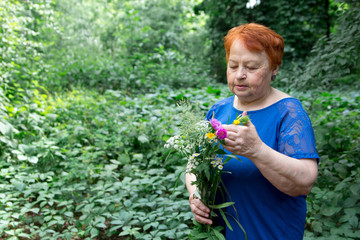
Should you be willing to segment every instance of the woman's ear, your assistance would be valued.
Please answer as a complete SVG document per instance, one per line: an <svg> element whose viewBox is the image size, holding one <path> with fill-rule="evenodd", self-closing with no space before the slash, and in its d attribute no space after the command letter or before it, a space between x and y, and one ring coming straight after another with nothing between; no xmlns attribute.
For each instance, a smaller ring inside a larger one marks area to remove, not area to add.
<svg viewBox="0 0 360 240"><path fill-rule="evenodd" d="M278 72L279 68L279 66L276 67L276 68L272 70L271 81L274 81Z"/></svg>
<svg viewBox="0 0 360 240"><path fill-rule="evenodd" d="M276 75L274 76L276 76L279 70L279 66L276 66L272 71L272 76Z"/></svg>

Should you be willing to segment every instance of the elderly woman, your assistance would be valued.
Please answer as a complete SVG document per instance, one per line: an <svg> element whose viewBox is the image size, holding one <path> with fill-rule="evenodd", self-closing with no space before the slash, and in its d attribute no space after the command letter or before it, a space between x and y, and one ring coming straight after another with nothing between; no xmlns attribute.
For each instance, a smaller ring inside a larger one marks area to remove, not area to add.
<svg viewBox="0 0 360 240"><path fill-rule="evenodd" d="M317 163L319 158L315 146L314 134L309 117L298 100L279 90L272 87L271 83L275 78L282 60L284 45L283 38L272 30L262 25L252 23L232 28L224 39L227 62L227 81L230 90L234 95L213 105L207 115L207 119L214 117L221 121L228 134L223 146L226 151L238 155L242 162L232 159L224 166L224 170L232 173L222 175L223 181L235 205L240 222L247 234L249 240L270 239L303 239L306 213L306 196L310 191L317 176L318 167ZM194 175L186 174L186 182L189 193L190 206L196 221L203 224L214 224L209 218L210 211L199 199L193 198L196 186L190 184L194 179ZM233 227L233 231L226 229L226 239L240 240L244 238L243 232L232 219L228 218ZM252 121L243 126L237 125L224 125L232 122L238 114L248 115ZM234 210L229 207L227 212L235 216Z"/></svg>

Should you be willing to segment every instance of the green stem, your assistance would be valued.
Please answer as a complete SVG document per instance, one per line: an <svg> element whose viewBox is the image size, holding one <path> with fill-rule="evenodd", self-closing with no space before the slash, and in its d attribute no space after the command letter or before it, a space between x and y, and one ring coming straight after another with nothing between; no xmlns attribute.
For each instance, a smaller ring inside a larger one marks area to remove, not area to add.
<svg viewBox="0 0 360 240"><path fill-rule="evenodd" d="M218 180L220 180L221 172L217 172L216 175L215 181L215 185L213 189L212 190L211 196L213 196L213 198L211 202L212 206L213 205L215 204L217 189L220 181Z"/></svg>

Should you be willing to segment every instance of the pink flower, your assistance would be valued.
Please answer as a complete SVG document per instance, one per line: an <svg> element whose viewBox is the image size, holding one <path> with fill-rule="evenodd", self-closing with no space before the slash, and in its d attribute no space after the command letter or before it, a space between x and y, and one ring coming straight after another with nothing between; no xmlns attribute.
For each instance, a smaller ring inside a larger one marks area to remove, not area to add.
<svg viewBox="0 0 360 240"><path fill-rule="evenodd" d="M221 127L221 122L214 118L210 120L210 122L212 126L214 129L214 130L218 131Z"/></svg>
<svg viewBox="0 0 360 240"><path fill-rule="evenodd" d="M217 130L216 134L220 140L221 140L227 137L227 133L226 129L221 128Z"/></svg>

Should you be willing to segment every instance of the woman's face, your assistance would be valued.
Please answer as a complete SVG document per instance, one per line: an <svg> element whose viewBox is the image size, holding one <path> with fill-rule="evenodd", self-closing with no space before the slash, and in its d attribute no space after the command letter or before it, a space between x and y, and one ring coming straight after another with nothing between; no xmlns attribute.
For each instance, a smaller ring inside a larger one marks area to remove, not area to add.
<svg viewBox="0 0 360 240"><path fill-rule="evenodd" d="M257 52L250 52L243 44L241 40L235 40L230 49L229 58L227 68L227 79L229 88L232 93L235 94L240 102L249 103L265 98L270 93L271 87L270 83L272 75L276 75L278 68L273 70L270 67L269 59L265 51Z"/></svg>

